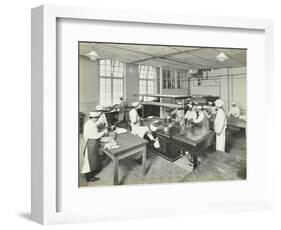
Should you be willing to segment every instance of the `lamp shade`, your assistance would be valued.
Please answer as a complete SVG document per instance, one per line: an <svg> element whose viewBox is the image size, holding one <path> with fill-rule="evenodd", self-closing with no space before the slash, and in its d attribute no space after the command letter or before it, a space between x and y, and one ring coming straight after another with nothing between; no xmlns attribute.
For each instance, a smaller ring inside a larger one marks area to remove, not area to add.
<svg viewBox="0 0 281 230"><path fill-rule="evenodd" d="M221 54L220 52L216 58L218 60L221 62L223 62L228 59L229 59L222 51Z"/></svg>
<svg viewBox="0 0 281 230"><path fill-rule="evenodd" d="M93 51L90 52L86 55L92 60L96 60L100 57L99 56L96 52L96 51L93 50Z"/></svg>

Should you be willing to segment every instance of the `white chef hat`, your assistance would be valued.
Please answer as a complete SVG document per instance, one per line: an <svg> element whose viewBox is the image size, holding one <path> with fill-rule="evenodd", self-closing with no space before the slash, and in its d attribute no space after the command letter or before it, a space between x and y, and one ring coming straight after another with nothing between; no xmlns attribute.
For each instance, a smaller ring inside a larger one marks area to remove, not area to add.
<svg viewBox="0 0 281 230"><path fill-rule="evenodd" d="M89 112L89 117L92 118L96 118L100 116L100 112Z"/></svg>
<svg viewBox="0 0 281 230"><path fill-rule="evenodd" d="M209 105L213 105L213 102L209 101L208 103Z"/></svg>
<svg viewBox="0 0 281 230"><path fill-rule="evenodd" d="M139 106L139 102L135 102L131 103L132 106L135 107Z"/></svg>
<svg viewBox="0 0 281 230"><path fill-rule="evenodd" d="M96 108L97 111L101 111L105 108L101 105L97 105Z"/></svg>
<svg viewBox="0 0 281 230"><path fill-rule="evenodd" d="M150 126L150 130L154 132L157 130L157 127L152 124Z"/></svg>
<svg viewBox="0 0 281 230"><path fill-rule="evenodd" d="M202 106L200 105L199 105L195 107L197 108L195 109L202 110Z"/></svg>
<svg viewBox="0 0 281 230"><path fill-rule="evenodd" d="M236 103L234 102L232 102L231 105L236 105Z"/></svg>
<svg viewBox="0 0 281 230"><path fill-rule="evenodd" d="M223 101L218 99L218 100L215 101L215 105L218 107L222 107L224 104L224 102Z"/></svg>

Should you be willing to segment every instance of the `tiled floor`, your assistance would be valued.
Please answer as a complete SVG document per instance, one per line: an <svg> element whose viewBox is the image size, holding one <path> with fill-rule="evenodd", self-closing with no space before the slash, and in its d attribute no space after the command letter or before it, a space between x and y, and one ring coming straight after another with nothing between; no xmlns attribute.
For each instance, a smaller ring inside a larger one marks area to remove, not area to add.
<svg viewBox="0 0 281 230"><path fill-rule="evenodd" d="M153 153L148 152L148 156L147 161L148 171L146 176L142 176L141 165L137 164L133 159L124 159L120 161L119 166L119 184L123 185L140 184L165 183L174 183L182 181L192 170L191 166L188 163L188 161L185 156L181 158L175 162L170 162L159 156ZM110 162L97 176L101 180L94 182L86 182L84 174L80 174L80 187L91 186L103 186L112 185L113 181L112 162ZM240 132L232 135L232 144L230 154L237 156L242 159L246 160L246 145L245 134L242 132ZM84 140L81 134L80 141L80 169L83 162L83 156L82 151L84 147ZM203 161L208 158L209 153L206 152L200 156L199 160Z"/></svg>

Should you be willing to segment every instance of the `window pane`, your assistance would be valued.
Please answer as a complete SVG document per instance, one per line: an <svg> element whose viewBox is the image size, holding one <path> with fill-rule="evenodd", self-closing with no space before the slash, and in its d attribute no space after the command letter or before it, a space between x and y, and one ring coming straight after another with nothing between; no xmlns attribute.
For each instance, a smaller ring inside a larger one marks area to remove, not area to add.
<svg viewBox="0 0 281 230"><path fill-rule="evenodd" d="M154 89L155 85L153 80L152 82L151 80L147 82L147 93L153 94L155 90Z"/></svg>
<svg viewBox="0 0 281 230"><path fill-rule="evenodd" d="M100 76L105 77L110 77L111 75L111 70L110 61L108 60L100 60Z"/></svg>
<svg viewBox="0 0 281 230"><path fill-rule="evenodd" d="M166 75L166 70L163 70L162 74L163 82L162 83L163 87L162 85L163 89L164 89L168 88L166 86L166 78L167 80Z"/></svg>
<svg viewBox="0 0 281 230"><path fill-rule="evenodd" d="M106 106L112 105L111 104L111 81L110 79L102 78L100 80L100 103Z"/></svg>
<svg viewBox="0 0 281 230"><path fill-rule="evenodd" d="M119 99L122 95L123 97L123 80L121 79L114 79L113 82L113 104L117 104L119 103Z"/></svg>
<svg viewBox="0 0 281 230"><path fill-rule="evenodd" d="M100 75L103 76L105 75L105 66L104 65L100 65Z"/></svg>
<svg viewBox="0 0 281 230"><path fill-rule="evenodd" d="M123 63L118 61L114 61L113 66L113 77L115 77L122 78L123 76L124 71L124 67Z"/></svg>
<svg viewBox="0 0 281 230"><path fill-rule="evenodd" d="M156 72L156 68L152 66L140 65L139 66L139 79L140 77L139 84L139 93L142 94L154 94L155 92L155 88ZM152 100L155 98L151 97L144 97L144 100Z"/></svg>
<svg viewBox="0 0 281 230"><path fill-rule="evenodd" d="M177 71L176 74L177 88L178 89L182 88L181 87L181 72Z"/></svg>
<svg viewBox="0 0 281 230"><path fill-rule="evenodd" d="M166 87L167 89L171 89L171 74L170 70L166 70Z"/></svg>
<svg viewBox="0 0 281 230"><path fill-rule="evenodd" d="M123 96L123 85L124 65L122 62L114 60L107 59L105 60L100 60L100 103L106 106L109 106L119 102L120 95L121 96ZM114 77L115 79L112 78Z"/></svg>
<svg viewBox="0 0 281 230"><path fill-rule="evenodd" d="M146 79L146 73L145 66L141 66L140 69L139 75L140 79Z"/></svg>
<svg viewBox="0 0 281 230"><path fill-rule="evenodd" d="M174 89L175 87L175 79L173 75L171 83L171 88Z"/></svg>
<svg viewBox="0 0 281 230"><path fill-rule="evenodd" d="M167 89L171 89L171 81L168 81L167 88Z"/></svg>
<svg viewBox="0 0 281 230"><path fill-rule="evenodd" d="M146 81L144 80L140 80L139 84L140 82L139 87L139 93L142 94L146 94Z"/></svg>

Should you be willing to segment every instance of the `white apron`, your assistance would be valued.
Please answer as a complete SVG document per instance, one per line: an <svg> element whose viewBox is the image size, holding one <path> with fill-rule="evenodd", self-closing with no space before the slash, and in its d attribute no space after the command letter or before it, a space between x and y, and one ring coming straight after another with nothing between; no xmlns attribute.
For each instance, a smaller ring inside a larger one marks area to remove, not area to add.
<svg viewBox="0 0 281 230"><path fill-rule="evenodd" d="M131 123L131 130L132 128L131 132L132 134L137 135L142 138L143 138L145 134L149 131L148 127L144 126L141 126L140 123L140 119L136 110L137 109L132 109L129 114Z"/></svg>
<svg viewBox="0 0 281 230"><path fill-rule="evenodd" d="M225 151L225 142L226 134L225 136L226 132L226 127L225 127L220 134L216 134L216 150L223 151Z"/></svg>
<svg viewBox="0 0 281 230"><path fill-rule="evenodd" d="M226 116L224 110L220 108L221 109L218 109L214 123L214 129L216 133L216 150L223 151L225 151L225 136L226 132L227 122Z"/></svg>
<svg viewBox="0 0 281 230"><path fill-rule="evenodd" d="M140 126L139 123L137 124L131 124L131 129L132 129L131 133L135 135L137 135L142 138L143 138L145 134L149 131L148 127L144 126Z"/></svg>
<svg viewBox="0 0 281 230"><path fill-rule="evenodd" d="M84 127L84 136L85 144L87 144L87 140L90 139L94 139L96 140L103 136L103 133L100 133L98 132L97 123L89 119L85 124ZM81 173L88 173L91 171L90 166L88 154L87 146L86 146L84 158L83 164L82 168Z"/></svg>
<svg viewBox="0 0 281 230"><path fill-rule="evenodd" d="M89 173L91 171L90 168L88 157L88 152L86 148L85 152L83 164L81 172L82 174ZM88 146L84 147L87 148L87 147Z"/></svg>

